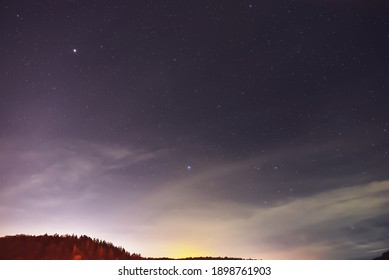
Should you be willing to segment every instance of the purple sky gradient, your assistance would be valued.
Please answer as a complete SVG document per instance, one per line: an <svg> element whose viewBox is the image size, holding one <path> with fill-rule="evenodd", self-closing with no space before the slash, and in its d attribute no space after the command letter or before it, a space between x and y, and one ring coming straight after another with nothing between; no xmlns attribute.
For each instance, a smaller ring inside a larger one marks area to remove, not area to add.
<svg viewBox="0 0 389 280"><path fill-rule="evenodd" d="M0 10L0 236L16 234L83 234L102 239L144 256L162 256L177 257L205 255L271 259L340 259L373 258L389 246L389 113L388 109L389 67L389 4L385 1L298 1L289 1L76 1L3 1Z"/></svg>

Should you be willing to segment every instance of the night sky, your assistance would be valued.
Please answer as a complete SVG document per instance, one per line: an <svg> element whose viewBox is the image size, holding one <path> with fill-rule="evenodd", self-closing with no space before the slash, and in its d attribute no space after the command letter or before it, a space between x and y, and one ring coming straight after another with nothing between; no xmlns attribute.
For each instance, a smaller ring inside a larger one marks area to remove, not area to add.
<svg viewBox="0 0 389 280"><path fill-rule="evenodd" d="M27 1L0 1L0 236L18 234L82 234L106 240L129 251L155 257L216 256L273 259L343 259L374 258L389 246L389 1L363 0L163 1Z"/></svg>

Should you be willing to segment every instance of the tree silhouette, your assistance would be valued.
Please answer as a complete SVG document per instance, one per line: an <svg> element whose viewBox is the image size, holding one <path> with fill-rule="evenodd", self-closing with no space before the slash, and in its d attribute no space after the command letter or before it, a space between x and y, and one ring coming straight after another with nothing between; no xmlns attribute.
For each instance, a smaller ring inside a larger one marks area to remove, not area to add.
<svg viewBox="0 0 389 280"><path fill-rule="evenodd" d="M0 259L24 259L29 260L34 259L38 260L43 259L55 259L59 260L80 259L100 260L104 259L108 260L121 259L125 260L136 259L141 259L140 254L131 254L122 248L115 247L112 243L108 243L97 239L91 239L90 237L83 235L79 237L75 235L61 235L55 234L52 236L45 234L46 235L34 236L22 235L8 236L0 238Z"/></svg>
<svg viewBox="0 0 389 280"><path fill-rule="evenodd" d="M37 236L25 235L8 236L0 238L0 260L86 260L141 260L146 259L153 260L172 260L172 258L165 257L161 258L144 258L138 253L130 253L121 247L115 247L112 243L97 239L93 239L85 235L79 237L76 235L57 235L59 234L49 235L46 234ZM222 260L237 260L242 258L215 257L190 257L183 260L209 260L213 259Z"/></svg>

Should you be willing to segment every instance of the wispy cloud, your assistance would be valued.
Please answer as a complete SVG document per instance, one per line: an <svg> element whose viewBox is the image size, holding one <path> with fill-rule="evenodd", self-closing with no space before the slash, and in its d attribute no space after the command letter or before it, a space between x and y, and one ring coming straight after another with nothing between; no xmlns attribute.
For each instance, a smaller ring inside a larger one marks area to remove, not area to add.
<svg viewBox="0 0 389 280"><path fill-rule="evenodd" d="M30 147L9 141L0 147L3 156L0 160L2 175L0 190L0 234L31 232L41 233L48 231L85 234L106 239L148 256L168 255L177 256L176 248L189 246L188 252L197 252L201 254L264 258L348 258L354 255L369 256L388 242L385 231L389 212L389 180L382 180L366 183L367 179L353 173L342 175L317 173L307 177L300 177L300 189L293 194L288 189L297 184L293 171L311 167L313 159L326 160L326 156L315 146L286 148L244 160L218 162L211 158L192 168L165 174L163 168L166 150L143 149L72 140L63 141L49 145ZM148 180L154 171L159 176L154 180ZM178 153L173 158L182 158Z"/></svg>
<svg viewBox="0 0 389 280"><path fill-rule="evenodd" d="M109 201L110 194L115 193L115 189L123 188L124 182L123 176L112 177L109 173L112 169L125 169L132 165L152 159L160 155L160 151L143 151L126 147L119 147L97 143L73 140L63 141L36 147L28 147L28 143L21 143L2 140L7 144L1 146L0 166L4 168L1 173L0 200L2 207L1 211L3 216L2 226L23 223L27 216L36 221L47 215L44 212L60 215L71 212L75 214L74 219L76 220L86 212L90 216L94 216L104 200Z"/></svg>
<svg viewBox="0 0 389 280"><path fill-rule="evenodd" d="M216 198L208 199L200 193L188 192L188 187L181 190L179 186L174 186L143 202L144 209L149 209L149 212L140 213L138 217L139 224L143 220L149 221L152 226L138 233L155 242L163 238L164 243L174 247L177 238L193 244L200 244L214 252L223 252L227 255L239 252L239 256L270 258L335 258L346 258L353 257L343 252L359 251L361 256L366 255L369 251L379 248L387 242L385 233L377 227L373 219L379 215L389 214L387 199L389 192L389 181L373 182L373 183L326 191L310 196L296 199L274 207L264 207L261 203L257 206L237 203L232 201L224 201ZM360 235L356 234L361 223L368 223L369 236ZM151 213L158 213L154 218Z"/></svg>

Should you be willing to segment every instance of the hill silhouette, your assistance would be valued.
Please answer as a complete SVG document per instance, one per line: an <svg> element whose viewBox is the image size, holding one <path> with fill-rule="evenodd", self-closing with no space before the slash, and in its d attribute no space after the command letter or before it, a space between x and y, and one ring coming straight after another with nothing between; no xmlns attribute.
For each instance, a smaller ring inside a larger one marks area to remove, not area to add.
<svg viewBox="0 0 389 280"><path fill-rule="evenodd" d="M140 254L135 253L131 254L120 247L116 247L111 243L96 239L83 235L79 237L75 235L48 235L47 234L38 236L22 235L0 237L0 259L15 260L19 259L28 260L75 260L79 259L100 260L136 260L143 259Z"/></svg>
<svg viewBox="0 0 389 280"><path fill-rule="evenodd" d="M174 260L167 257L161 258L146 258L137 253L130 253L120 247L116 247L111 243L97 239L93 239L85 235L79 237L76 235L45 235L36 236L28 235L20 235L0 237L0 260L147 260ZM241 260L241 258L217 257L192 257L188 258L183 258L183 260Z"/></svg>
<svg viewBox="0 0 389 280"><path fill-rule="evenodd" d="M380 256L374 259L375 260L389 260L389 251L388 251L386 252L385 252Z"/></svg>
<svg viewBox="0 0 389 280"><path fill-rule="evenodd" d="M159 258L143 257L138 253L129 253L124 248L115 246L111 243L84 235L79 236L75 235L46 235L26 235L20 234L20 235L0 237L0 260L174 260L173 258L165 257ZM220 257L193 257L183 258L179 260L243 260L242 258ZM389 250L378 257L373 260L389 260Z"/></svg>
<svg viewBox="0 0 389 280"><path fill-rule="evenodd" d="M115 246L111 243L84 235L79 236L75 235L46 235L26 235L20 234L20 235L0 237L0 260L174 260L174 258L165 257L159 258L143 257L138 253L129 253L124 248ZM207 256L203 257L193 257L183 258L179 260L243 260L242 258L220 257L214 257ZM389 260L389 250L380 256L373 259L375 260Z"/></svg>

